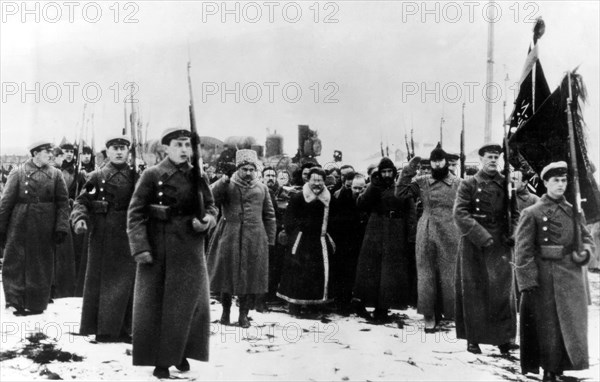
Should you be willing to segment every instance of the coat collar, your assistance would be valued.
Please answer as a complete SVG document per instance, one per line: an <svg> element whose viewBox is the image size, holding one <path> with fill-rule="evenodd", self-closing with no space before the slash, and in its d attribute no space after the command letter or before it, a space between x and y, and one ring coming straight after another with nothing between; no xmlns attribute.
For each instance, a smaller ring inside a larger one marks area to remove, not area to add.
<svg viewBox="0 0 600 382"><path fill-rule="evenodd" d="M559 208L563 210L568 216L572 216L572 204L569 203L564 196L560 200L558 203L553 200L545 193L540 200L544 205L544 210L547 215L551 215Z"/></svg>
<svg viewBox="0 0 600 382"><path fill-rule="evenodd" d="M493 177L486 174L483 170L479 170L475 175L474 177L479 183L494 182L497 184L501 187L503 187L504 177L498 171Z"/></svg>
<svg viewBox="0 0 600 382"><path fill-rule="evenodd" d="M127 165L120 169L115 166L110 162L109 162L104 166L103 171L104 173L109 179L118 173L121 173L127 175L131 170L131 168Z"/></svg>
<svg viewBox="0 0 600 382"><path fill-rule="evenodd" d="M451 187L456 177L453 174L449 172L445 178L440 181L442 182ZM428 177L429 185L431 185L437 182L439 182L429 174Z"/></svg>
<svg viewBox="0 0 600 382"><path fill-rule="evenodd" d="M256 187L258 183L259 183L257 179L254 179L249 182L246 182L240 178L237 172L236 172L231 176L231 181L238 186L244 188L251 188Z"/></svg>
<svg viewBox="0 0 600 382"><path fill-rule="evenodd" d="M525 186L525 188L516 192L517 197L522 200L525 201L529 200L531 196L531 194L527 188Z"/></svg>
<svg viewBox="0 0 600 382"><path fill-rule="evenodd" d="M310 188L309 184L305 183L302 189L303 196L306 203L310 203L316 200L321 201L328 208L331 197L329 190L325 187L323 191L317 196Z"/></svg>
<svg viewBox="0 0 600 382"><path fill-rule="evenodd" d="M46 176L51 177L52 173L51 174L52 168L48 165L44 165L46 166L39 167L34 163L33 158L31 158L25 162L24 170L27 176L37 172L41 172L45 174Z"/></svg>
<svg viewBox="0 0 600 382"><path fill-rule="evenodd" d="M165 174L169 177L178 171L182 171L185 172L189 170L192 166L187 162L185 163L180 167L177 166L167 157L160 162L158 166L159 171L161 175Z"/></svg>

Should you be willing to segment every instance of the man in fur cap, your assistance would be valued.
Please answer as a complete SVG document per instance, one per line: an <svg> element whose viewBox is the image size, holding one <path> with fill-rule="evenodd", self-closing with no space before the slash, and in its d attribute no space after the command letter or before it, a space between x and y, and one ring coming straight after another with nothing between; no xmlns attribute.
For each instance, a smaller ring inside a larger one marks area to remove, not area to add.
<svg viewBox="0 0 600 382"><path fill-rule="evenodd" d="M394 183L397 172L393 162L388 158L383 157L380 162L376 171L371 174L371 181L365 191L357 198L357 204L360 209L370 214L358 261L354 291L354 297L358 300L357 307L359 314L366 315L365 306L374 306L373 319L382 322L388 320L388 308L403 309L413 303L414 260L410 258L409 243L409 230L415 217L414 201L409 198L401 200L394 196Z"/></svg>
<svg viewBox="0 0 600 382"><path fill-rule="evenodd" d="M245 328L250 326L248 313L257 295L261 295L268 292L268 266L269 246L275 245L276 222L274 209L268 187L257 179L258 158L255 151L243 149L236 152L236 171L231 178L224 176L211 186L216 204L221 207L221 217L209 246L208 257L208 266L211 284L211 292L221 294L223 310L220 322L225 325L230 325L230 311L233 295L239 296L240 302L238 325Z"/></svg>
<svg viewBox="0 0 600 382"><path fill-rule="evenodd" d="M453 221L452 209L460 181L449 169L448 156L439 145L430 153L431 174L415 177L420 157L414 157L408 165L403 169L401 177L396 186L396 196L400 198L420 198L423 205L423 213L417 227L416 254L418 289L418 300L417 311L425 316L425 330L433 330L442 316L447 319L454 319L454 278L456 255L458 244L458 233Z"/></svg>

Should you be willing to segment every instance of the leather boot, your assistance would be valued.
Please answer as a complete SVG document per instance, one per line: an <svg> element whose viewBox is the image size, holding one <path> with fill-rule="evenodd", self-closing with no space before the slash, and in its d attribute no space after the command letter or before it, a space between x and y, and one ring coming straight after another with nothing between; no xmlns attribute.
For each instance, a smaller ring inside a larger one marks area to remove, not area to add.
<svg viewBox="0 0 600 382"><path fill-rule="evenodd" d="M481 354L482 352L478 344L476 343L471 343L469 342L467 347L467 351L474 354Z"/></svg>
<svg viewBox="0 0 600 382"><path fill-rule="evenodd" d="M232 303L232 298L231 294L225 293L223 293L221 297L222 310L222 314L219 322L223 325L230 325L230 310Z"/></svg>
<svg viewBox="0 0 600 382"><path fill-rule="evenodd" d="M557 375L556 373L544 370L542 382L557 382L558 380Z"/></svg>
<svg viewBox="0 0 600 382"><path fill-rule="evenodd" d="M238 325L243 328L247 328L250 327L250 323L248 318L249 306L250 301L249 300L249 296L247 295L243 295L239 296L239 298L240 302L239 313Z"/></svg>

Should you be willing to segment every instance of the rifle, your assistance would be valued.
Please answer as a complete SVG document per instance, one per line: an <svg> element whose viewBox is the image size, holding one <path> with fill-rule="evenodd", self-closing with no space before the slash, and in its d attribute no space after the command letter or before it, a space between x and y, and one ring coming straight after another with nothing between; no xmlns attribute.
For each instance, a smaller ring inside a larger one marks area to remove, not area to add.
<svg viewBox="0 0 600 382"><path fill-rule="evenodd" d="M81 161L81 154L83 151L83 135L85 120L85 115L87 104L88 103L84 103L83 115L83 119L82 124L80 130L80 134L78 148L76 158L76 171L74 180L75 184L75 197L79 196L80 189L81 183L79 177L81 173L82 162Z"/></svg>
<svg viewBox="0 0 600 382"><path fill-rule="evenodd" d="M506 222L507 236L511 238L513 233L512 220L513 214L515 213L516 191L512 183L510 176L510 165L509 161L510 155L509 140L505 110L503 117L504 139L503 146L505 185L504 184L505 191L505 195L504 199L507 210L506 211Z"/></svg>
<svg viewBox="0 0 600 382"><path fill-rule="evenodd" d="M415 150L414 146L413 131L414 131L411 127L411 150L412 148L411 155L411 160L414 156L415 158Z"/></svg>
<svg viewBox="0 0 600 382"><path fill-rule="evenodd" d="M573 175L573 186L575 201L573 211L574 244L574 249L577 253L581 253L582 249L581 234L581 229L580 224L582 212L581 211L581 205L582 201L579 181L579 177L576 154L575 137L572 110L572 105L573 101L571 81L571 73L567 74L568 78L569 96L567 99L567 109L566 107L569 138L569 157Z"/></svg>
<svg viewBox="0 0 600 382"><path fill-rule="evenodd" d="M410 161L411 159L411 152L409 146L407 135L405 132L405 141L407 152L407 160Z"/></svg>
<svg viewBox="0 0 600 382"><path fill-rule="evenodd" d="M133 92L134 88L135 87L131 86L130 95L131 108L130 121L131 146L130 150L131 160L133 167L134 175L134 184L137 180L138 173L137 162L137 152L136 125L137 121L136 117Z"/></svg>
<svg viewBox="0 0 600 382"><path fill-rule="evenodd" d="M204 218L206 214L204 203L204 192L210 191L207 183L202 175L202 159L200 153L200 138L198 134L196 125L191 77L191 61L188 61L187 68L187 75L190 101L189 108L190 124L191 136L192 156L191 160L192 164L192 186L196 201L197 217L201 222L205 222Z"/></svg>
<svg viewBox="0 0 600 382"><path fill-rule="evenodd" d="M464 179L465 173L465 122L464 113L465 107L465 103L463 103L462 108L462 126L460 136L460 168L461 166L460 173L460 177Z"/></svg>

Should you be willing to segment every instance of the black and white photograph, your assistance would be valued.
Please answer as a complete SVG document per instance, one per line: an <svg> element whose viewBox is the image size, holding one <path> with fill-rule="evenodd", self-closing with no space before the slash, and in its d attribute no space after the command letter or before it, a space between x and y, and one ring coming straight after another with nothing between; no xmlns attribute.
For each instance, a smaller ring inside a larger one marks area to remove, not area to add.
<svg viewBox="0 0 600 382"><path fill-rule="evenodd" d="M600 1L298 0L294 1L106 0L86 1L0 0L0 381L61 380L92 381L451 381L600 382Z"/></svg>

